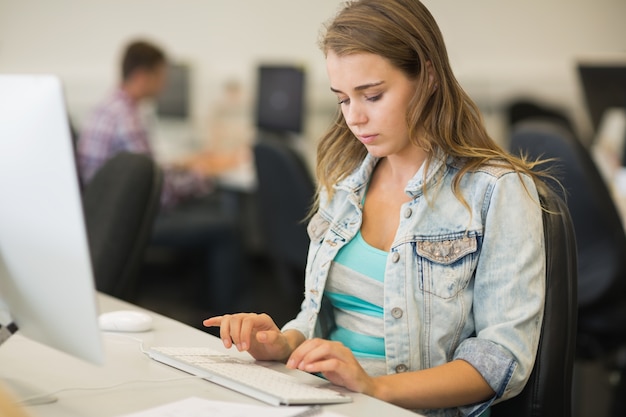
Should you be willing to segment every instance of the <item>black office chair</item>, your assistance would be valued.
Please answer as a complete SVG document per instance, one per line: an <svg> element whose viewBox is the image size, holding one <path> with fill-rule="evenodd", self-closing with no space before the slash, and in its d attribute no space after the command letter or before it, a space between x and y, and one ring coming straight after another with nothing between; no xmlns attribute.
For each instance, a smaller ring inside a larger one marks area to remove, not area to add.
<svg viewBox="0 0 626 417"><path fill-rule="evenodd" d="M548 105L536 100L528 98L517 98L506 105L506 113L508 126L512 127L525 120L546 119L563 127L575 135L576 130L564 109Z"/></svg>
<svg viewBox="0 0 626 417"><path fill-rule="evenodd" d="M493 406L491 412L492 417L545 417L552 416L567 417L571 416L572 377L575 355L576 324L577 318L577 270L575 234L567 207L561 198L545 186L539 186L538 190L544 211L543 216L546 257L546 289L545 310L537 356L530 378L522 392L516 397Z"/></svg>
<svg viewBox="0 0 626 417"><path fill-rule="evenodd" d="M602 355L626 342L626 237L620 216L606 184L586 149L569 132L546 120L529 120L518 125L513 131L511 139L511 151L516 154L525 153L531 158L554 158L550 165L566 191L564 196L571 214L577 239L579 267L578 271L579 283L579 332L578 343L580 356L594 358Z"/></svg>
<svg viewBox="0 0 626 417"><path fill-rule="evenodd" d="M255 144L253 149L258 182L258 198L262 230L267 249L284 287L288 294L301 296L303 290L305 266L309 243L305 220L314 198L315 184L302 157L283 140L274 138L272 139L261 139Z"/></svg>
<svg viewBox="0 0 626 417"><path fill-rule="evenodd" d="M554 187L564 198L571 214L577 241L578 271L578 295L577 359L601 360L608 370L621 374L623 387L616 390L626 389L626 366L620 353L626 351L626 238L620 217L607 186L588 152L569 130L563 128L560 124L544 118L520 122L512 130L511 151L516 154L527 154L530 158L555 159L546 165L551 167L564 188ZM614 415L624 415L623 395L616 392L614 396Z"/></svg>
<svg viewBox="0 0 626 417"><path fill-rule="evenodd" d="M134 298L139 270L143 260L144 250L150 238L153 222L159 207L162 178L162 173L151 158L145 155L124 152L118 154L106 162L84 188L82 196L86 226L96 284L96 288L100 291L130 301Z"/></svg>

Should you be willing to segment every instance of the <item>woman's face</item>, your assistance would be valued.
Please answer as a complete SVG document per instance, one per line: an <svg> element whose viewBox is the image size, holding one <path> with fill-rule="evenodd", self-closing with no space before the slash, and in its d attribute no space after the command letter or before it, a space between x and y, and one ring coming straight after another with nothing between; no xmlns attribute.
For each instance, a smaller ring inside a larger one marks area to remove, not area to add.
<svg viewBox="0 0 626 417"><path fill-rule="evenodd" d="M384 157L392 155L401 155L415 152L416 147L409 139L406 117L408 105L416 90L416 81L410 79L400 70L379 55L367 53L361 53L339 56L331 50L327 55L327 69L331 89L337 96L344 119L355 137L365 145L369 153L378 157Z"/></svg>

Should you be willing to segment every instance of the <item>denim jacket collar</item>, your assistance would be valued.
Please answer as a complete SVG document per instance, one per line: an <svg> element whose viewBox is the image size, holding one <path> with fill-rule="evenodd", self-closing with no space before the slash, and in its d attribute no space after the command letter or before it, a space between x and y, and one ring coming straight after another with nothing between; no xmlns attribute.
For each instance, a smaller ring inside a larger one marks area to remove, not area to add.
<svg viewBox="0 0 626 417"><path fill-rule="evenodd" d="M405 193L412 198L422 195L426 184L429 188L434 186L443 176L447 167L445 155L440 151L436 151L428 165L428 172L424 176L424 169L427 164L423 163L417 172L407 184L405 188ZM351 194L359 194L368 182L376 165L380 159L368 153L363 162L354 172L344 179L337 183L334 187L337 190L341 190L346 191Z"/></svg>

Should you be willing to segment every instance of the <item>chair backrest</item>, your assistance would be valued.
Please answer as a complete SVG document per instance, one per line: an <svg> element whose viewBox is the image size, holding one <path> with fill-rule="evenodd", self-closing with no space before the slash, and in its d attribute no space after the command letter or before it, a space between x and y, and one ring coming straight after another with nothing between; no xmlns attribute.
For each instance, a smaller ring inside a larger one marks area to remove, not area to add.
<svg viewBox="0 0 626 417"><path fill-rule="evenodd" d="M519 395L492 407L492 417L533 417L552 416L567 417L571 416L572 391L572 377L576 346L577 300L577 265L575 236L568 208L560 197L541 184L538 188L541 202L545 210L543 216L546 257L546 288L545 309L536 361L526 386Z"/></svg>
<svg viewBox="0 0 626 417"><path fill-rule="evenodd" d="M560 182L565 190L553 184L553 188L564 198L570 211L576 235L578 262L578 296L579 314L578 325L579 331L578 340L579 352L582 356L595 357L626 340L626 236L617 209L607 186L589 153L571 132L548 120L529 120L516 125L512 131L510 148L513 154L525 154L532 159L554 159L544 166L553 169L553 174Z"/></svg>
<svg viewBox="0 0 626 417"><path fill-rule="evenodd" d="M573 133L575 132L575 128L565 110L557 107L549 106L532 99L526 99L522 98L513 101L507 105L507 109L508 125L512 127L518 123L526 120L549 119L551 123L555 123Z"/></svg>
<svg viewBox="0 0 626 417"><path fill-rule="evenodd" d="M97 290L124 299L131 300L136 286L138 273L143 260L144 250L151 236L153 223L159 208L162 179L162 173L151 158L145 155L123 152L114 156L103 165L83 190L83 203L87 232Z"/></svg>
<svg viewBox="0 0 626 417"><path fill-rule="evenodd" d="M277 139L261 139L254 146L254 154L258 185L258 196L263 229L265 242L269 253L276 259L302 271L303 278L309 242L305 219L313 201L315 190L315 184L309 171L302 157L285 140Z"/></svg>

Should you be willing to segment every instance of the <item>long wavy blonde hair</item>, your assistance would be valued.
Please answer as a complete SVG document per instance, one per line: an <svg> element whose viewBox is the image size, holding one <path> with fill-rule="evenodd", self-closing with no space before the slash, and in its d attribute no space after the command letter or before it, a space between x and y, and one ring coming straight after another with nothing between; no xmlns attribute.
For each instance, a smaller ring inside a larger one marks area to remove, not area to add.
<svg viewBox="0 0 626 417"><path fill-rule="evenodd" d="M423 4L417 0L362 0L349 2L327 26L320 40L320 47L326 56L329 50L340 56L358 53L371 53L383 57L417 83L416 91L407 109L406 119L410 138L418 146L426 151L429 156L425 163L430 164L435 150L441 150L447 155L463 159L465 163L453 182L453 190L458 199L467 206L466 202L459 190L459 184L463 175L485 164L503 165L536 179L540 176L531 171L539 162L531 162L512 156L497 145L488 135L478 108L464 91L453 74L442 35L433 17ZM339 110L333 123L318 143L316 173L319 185L332 197L334 184L347 176L357 168L366 156L367 150L353 135ZM320 201L316 201L314 211Z"/></svg>

